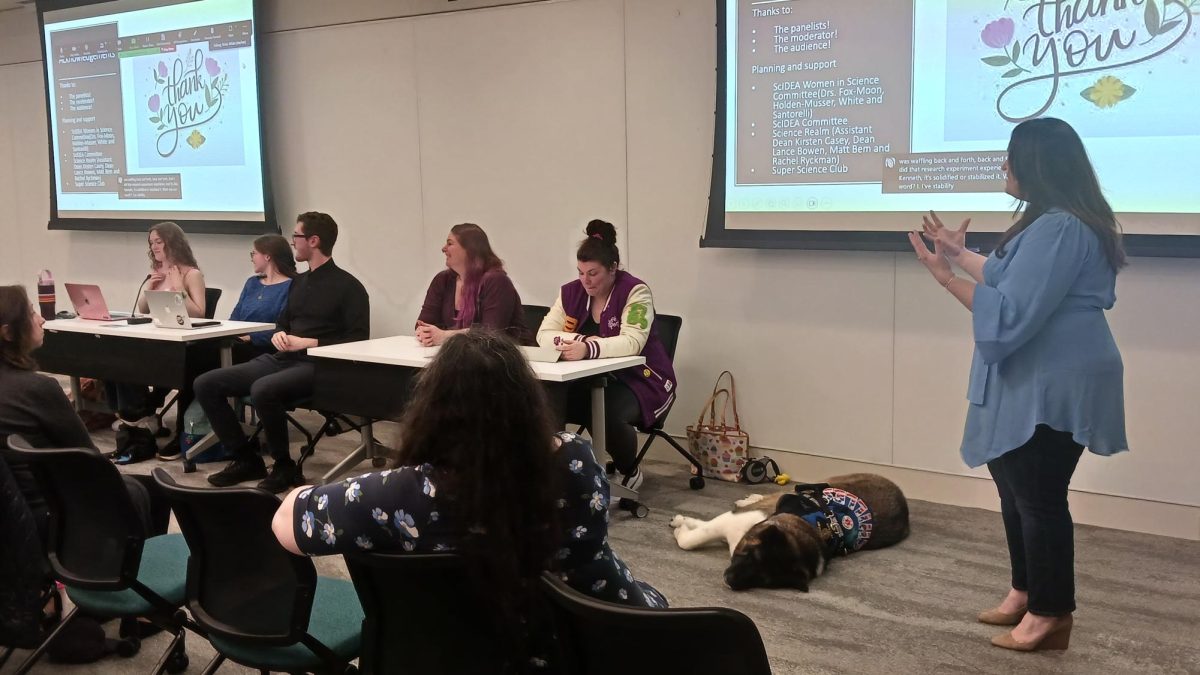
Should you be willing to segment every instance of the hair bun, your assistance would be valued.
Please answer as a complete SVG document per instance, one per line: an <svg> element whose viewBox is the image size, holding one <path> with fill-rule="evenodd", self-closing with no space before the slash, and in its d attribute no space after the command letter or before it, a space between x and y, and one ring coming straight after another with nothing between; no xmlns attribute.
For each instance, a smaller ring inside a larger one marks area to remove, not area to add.
<svg viewBox="0 0 1200 675"><path fill-rule="evenodd" d="M616 246L617 237L616 230L613 224L603 220L597 219L593 219L586 226L585 231L588 236L599 238L609 245Z"/></svg>

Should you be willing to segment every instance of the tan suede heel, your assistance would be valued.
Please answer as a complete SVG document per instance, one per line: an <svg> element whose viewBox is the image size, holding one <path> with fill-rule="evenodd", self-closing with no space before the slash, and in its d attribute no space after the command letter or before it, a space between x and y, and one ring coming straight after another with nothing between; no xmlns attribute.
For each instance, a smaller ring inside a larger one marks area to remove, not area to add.
<svg viewBox="0 0 1200 675"><path fill-rule="evenodd" d="M1068 650L1073 623L1072 615L1067 615L1066 619L1039 640L1031 642L1022 642L1013 638L1011 631L992 638L991 643L995 646L1007 649L1026 652L1048 650Z"/></svg>
<svg viewBox="0 0 1200 675"><path fill-rule="evenodd" d="M1000 626L1013 626L1018 625L1026 613L1027 609L1023 606L1017 612L1007 613L1001 611L997 608L983 611L978 615L977 620L981 623Z"/></svg>

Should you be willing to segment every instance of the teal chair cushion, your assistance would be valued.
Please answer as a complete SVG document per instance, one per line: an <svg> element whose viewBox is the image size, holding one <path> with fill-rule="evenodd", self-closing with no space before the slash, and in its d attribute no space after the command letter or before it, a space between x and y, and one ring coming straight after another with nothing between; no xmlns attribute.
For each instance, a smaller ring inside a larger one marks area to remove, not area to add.
<svg viewBox="0 0 1200 675"><path fill-rule="evenodd" d="M318 577L317 584L308 630L309 634L347 662L358 657L360 651L362 623L364 616L358 597L351 582L344 580ZM231 660L246 666L275 671L325 671L325 663L307 647L299 643L288 646L264 646L230 639L223 636L211 635L210 641L217 650Z"/></svg>
<svg viewBox="0 0 1200 675"><path fill-rule="evenodd" d="M165 534L145 540L137 580L175 607L180 607L184 604L186 573L189 550L182 534ZM117 591L103 591L79 589L68 586L67 593L72 602L88 613L114 617L142 616L152 613L156 608L133 589Z"/></svg>

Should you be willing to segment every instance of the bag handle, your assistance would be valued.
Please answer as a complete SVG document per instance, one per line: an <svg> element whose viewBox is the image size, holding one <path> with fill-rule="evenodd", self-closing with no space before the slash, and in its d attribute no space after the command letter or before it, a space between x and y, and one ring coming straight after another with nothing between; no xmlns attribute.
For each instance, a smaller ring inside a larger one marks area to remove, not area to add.
<svg viewBox="0 0 1200 675"><path fill-rule="evenodd" d="M702 408L697 423L697 427L705 427L705 412L708 412L708 427L717 427L716 401L723 394L725 398L720 417L720 427L726 429L741 430L740 421L737 415L736 404L734 406L735 426L730 428L727 424L727 413L734 398L729 389L721 388L715 390Z"/></svg>
<svg viewBox="0 0 1200 675"><path fill-rule="evenodd" d="M741 429L740 416L737 409L736 388L736 383L734 377L730 370L724 370L718 377L714 385L713 392L707 405L713 405L716 397L720 391L725 391L728 397L726 403L726 407L732 405L735 424L734 428L739 430ZM729 384L727 390L721 387L722 379L728 376ZM701 421L703 418L703 408L701 414ZM724 421L724 411L722 417Z"/></svg>

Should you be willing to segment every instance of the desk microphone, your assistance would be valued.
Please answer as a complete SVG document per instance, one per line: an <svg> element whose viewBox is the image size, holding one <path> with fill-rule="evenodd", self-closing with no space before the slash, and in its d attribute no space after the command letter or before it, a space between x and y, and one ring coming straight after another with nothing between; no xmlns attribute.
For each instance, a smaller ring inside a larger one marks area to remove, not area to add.
<svg viewBox="0 0 1200 675"><path fill-rule="evenodd" d="M145 317L136 317L137 301L146 282L151 278L152 274L147 274L137 291L127 324L132 325L142 324L151 322L152 319Z"/></svg>

